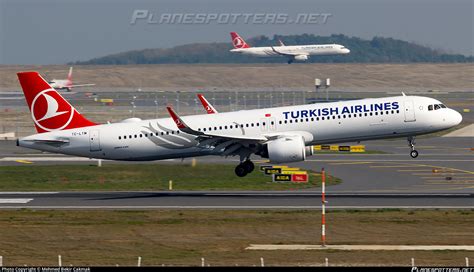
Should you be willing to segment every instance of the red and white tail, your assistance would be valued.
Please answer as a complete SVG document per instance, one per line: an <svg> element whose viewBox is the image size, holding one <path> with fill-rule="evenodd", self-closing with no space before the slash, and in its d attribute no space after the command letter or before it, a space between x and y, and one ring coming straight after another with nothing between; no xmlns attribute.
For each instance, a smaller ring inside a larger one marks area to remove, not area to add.
<svg viewBox="0 0 474 272"><path fill-rule="evenodd" d="M70 67L69 72L67 78L67 85L68 87L72 87L73 83L72 82L72 77L73 67Z"/></svg>
<svg viewBox="0 0 474 272"><path fill-rule="evenodd" d="M238 33L234 32L230 32L231 38L234 48L238 49L243 48L250 48L250 46L240 37Z"/></svg>
<svg viewBox="0 0 474 272"><path fill-rule="evenodd" d="M208 114L214 114L219 112L207 101L207 99L201 94L197 94L198 97L201 103L205 109Z"/></svg>
<svg viewBox="0 0 474 272"><path fill-rule="evenodd" d="M98 125L88 120L82 115L67 101L41 77L38 72L19 72L17 75L25 96L26 101L30 109L32 118L36 127L38 133L70 129Z"/></svg>

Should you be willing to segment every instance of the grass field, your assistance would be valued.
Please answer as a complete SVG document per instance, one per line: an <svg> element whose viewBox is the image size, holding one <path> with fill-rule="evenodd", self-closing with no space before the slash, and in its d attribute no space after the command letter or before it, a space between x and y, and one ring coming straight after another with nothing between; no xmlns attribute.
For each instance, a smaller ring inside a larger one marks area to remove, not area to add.
<svg viewBox="0 0 474 272"><path fill-rule="evenodd" d="M474 259L474 253L465 251L295 251L249 251L244 249L250 244L314 244L319 242L320 229L320 215L318 211L208 211L202 210L108 211L49 211L19 210L15 211L0 211L0 253L4 258L4 265L57 265L57 254L62 255L63 265L106 265L135 266L139 255L143 258L142 265L200 265L202 256L212 266L233 265L248 266L259 265L261 256L265 259L266 266L279 265L323 265L324 258L328 258L330 265L374 265L378 266L395 265L409 266L411 258L415 258L416 266L464 266L465 256ZM354 211L329 211L327 215L328 244L396 244L419 245L474 245L472 227L474 223L474 210L446 211L429 210L402 211L396 210Z"/></svg>
<svg viewBox="0 0 474 272"><path fill-rule="evenodd" d="M92 191L99 190L103 191L108 190L140 191L157 190L168 190L169 180L173 181L173 190L281 190L311 188L320 185L321 180L319 174L315 172L310 172L310 182L306 184L280 183L273 183L271 176L266 176L256 168L254 172L243 178L237 177L234 173L234 165L198 164L195 168L189 165L163 164L106 164L101 167L85 165L15 166L0 166L0 191L7 191L56 191L81 190ZM340 179L330 176L326 179L328 185L339 183Z"/></svg>
<svg viewBox="0 0 474 272"><path fill-rule="evenodd" d="M97 83L95 90L104 87L133 87L137 88L152 87L313 87L315 77L324 78L331 78L334 86L341 87L383 88L392 87L407 89L408 88L441 89L472 89L474 81L473 77L474 65L470 63L449 64L445 63L377 64L344 64L316 63L312 64L306 63L288 65L284 63L280 64L173 64L151 65L94 65L76 66L73 79L79 83ZM0 65L0 88L19 88L16 72L32 70L38 71L47 79L66 77L69 66L65 65Z"/></svg>

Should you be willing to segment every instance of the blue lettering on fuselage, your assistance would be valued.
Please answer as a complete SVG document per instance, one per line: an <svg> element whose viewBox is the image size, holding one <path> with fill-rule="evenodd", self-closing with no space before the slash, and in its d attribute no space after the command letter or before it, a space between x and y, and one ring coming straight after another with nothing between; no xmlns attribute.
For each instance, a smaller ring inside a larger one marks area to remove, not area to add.
<svg viewBox="0 0 474 272"><path fill-rule="evenodd" d="M382 111L395 110L399 109L399 102L395 101L394 102L390 102L369 104L349 106L337 107L322 108L314 109L308 109L293 111L289 111L283 112L284 119L294 118L292 119L303 118L314 117L335 115L342 114L351 114L369 112L378 111Z"/></svg>

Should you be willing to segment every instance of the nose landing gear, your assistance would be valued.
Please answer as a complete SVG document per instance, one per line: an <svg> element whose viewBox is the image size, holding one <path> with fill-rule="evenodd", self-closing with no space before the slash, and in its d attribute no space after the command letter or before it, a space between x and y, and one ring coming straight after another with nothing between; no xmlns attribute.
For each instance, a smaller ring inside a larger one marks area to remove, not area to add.
<svg viewBox="0 0 474 272"><path fill-rule="evenodd" d="M413 136L411 136L407 138L409 147L411 148L410 155L413 158L417 158L418 156L418 152L419 151L415 150L415 137Z"/></svg>
<svg viewBox="0 0 474 272"><path fill-rule="evenodd" d="M235 169L235 174L240 177L244 177L245 176L253 171L255 167L253 162L249 160L246 160L238 165Z"/></svg>

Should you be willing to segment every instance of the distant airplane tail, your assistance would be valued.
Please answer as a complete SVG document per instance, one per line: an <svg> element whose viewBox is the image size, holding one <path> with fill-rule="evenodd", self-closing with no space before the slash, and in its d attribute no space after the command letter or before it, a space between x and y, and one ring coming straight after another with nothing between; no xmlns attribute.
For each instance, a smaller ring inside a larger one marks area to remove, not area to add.
<svg viewBox="0 0 474 272"><path fill-rule="evenodd" d="M198 97L201 103L205 109L208 114L212 114L217 113L219 112L212 106L202 94L197 94Z"/></svg>
<svg viewBox="0 0 474 272"><path fill-rule="evenodd" d="M234 48L238 49L243 48L250 48L250 46L240 37L238 33L234 32L232 32L230 33L232 41Z"/></svg>
<svg viewBox="0 0 474 272"><path fill-rule="evenodd" d="M77 128L98 125L88 120L82 115L66 100L41 77L38 72L19 72L17 75L25 96L26 101L30 109L32 118L36 127L37 132L40 133Z"/></svg>
<svg viewBox="0 0 474 272"><path fill-rule="evenodd" d="M73 67L70 67L67 78L67 86L70 87L73 85L72 81L72 77Z"/></svg>

